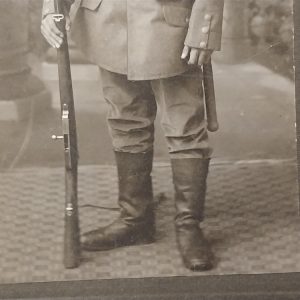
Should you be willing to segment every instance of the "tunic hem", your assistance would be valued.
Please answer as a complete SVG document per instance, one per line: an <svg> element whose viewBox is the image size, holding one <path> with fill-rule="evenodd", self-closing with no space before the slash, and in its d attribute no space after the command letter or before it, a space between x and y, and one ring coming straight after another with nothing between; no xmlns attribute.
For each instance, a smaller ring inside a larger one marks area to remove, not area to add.
<svg viewBox="0 0 300 300"><path fill-rule="evenodd" d="M111 72L124 75L126 76L127 74L127 79L132 81L136 81L153 80L174 77L186 72L190 68L192 68L190 66L186 66L186 68L182 68L173 72L159 73L143 75L141 74L133 74L129 72L109 66L103 63L97 62L95 62L99 67Z"/></svg>

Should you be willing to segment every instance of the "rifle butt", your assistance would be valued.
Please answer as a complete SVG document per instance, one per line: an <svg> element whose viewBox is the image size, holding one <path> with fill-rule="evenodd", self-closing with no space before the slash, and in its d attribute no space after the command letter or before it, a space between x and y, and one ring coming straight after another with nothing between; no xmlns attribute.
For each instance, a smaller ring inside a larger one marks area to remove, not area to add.
<svg viewBox="0 0 300 300"><path fill-rule="evenodd" d="M76 219L76 217L71 218L66 216L65 225L64 247L64 254L63 261L65 268L70 269L79 267L80 263L80 246L78 232L79 232L78 223Z"/></svg>
<svg viewBox="0 0 300 300"><path fill-rule="evenodd" d="M65 202L64 237L64 255L63 260L65 268L69 269L72 268L76 268L79 266L81 257L80 248L80 236L79 219L77 197L77 169L75 173L68 170L66 170L66 192L65 196L66 198Z"/></svg>

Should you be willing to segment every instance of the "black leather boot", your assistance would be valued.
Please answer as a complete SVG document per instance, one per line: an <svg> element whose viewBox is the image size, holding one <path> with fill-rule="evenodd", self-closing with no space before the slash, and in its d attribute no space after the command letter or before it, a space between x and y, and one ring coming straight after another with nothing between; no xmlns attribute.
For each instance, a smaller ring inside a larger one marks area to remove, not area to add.
<svg viewBox="0 0 300 300"><path fill-rule="evenodd" d="M119 218L109 225L86 233L82 237L82 249L89 251L96 251L107 250L123 246L144 243L150 243L154 241L154 235L155 231L153 205L153 197L151 176L153 156L153 150L146 153L139 153L135 154L122 152L115 152L118 173L119 191L119 198L120 214Z"/></svg>
<svg viewBox="0 0 300 300"><path fill-rule="evenodd" d="M213 267L212 262L212 255L209 245L202 232L199 225L203 218L203 214L206 188L206 180L208 172L209 163L209 159L189 158L183 159L171 159L172 164L173 178L175 189L175 199L176 211L175 224L177 244L184 263L187 268L196 271L202 271L211 269Z"/></svg>

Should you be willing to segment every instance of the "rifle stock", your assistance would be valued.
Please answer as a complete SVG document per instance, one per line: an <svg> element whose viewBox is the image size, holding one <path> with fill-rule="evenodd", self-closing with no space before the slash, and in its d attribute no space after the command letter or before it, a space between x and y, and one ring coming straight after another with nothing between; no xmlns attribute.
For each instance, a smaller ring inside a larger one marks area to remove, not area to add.
<svg viewBox="0 0 300 300"><path fill-rule="evenodd" d="M66 22L64 17L63 0L55 0L56 13L53 17L58 27L64 36L63 43L59 49L57 49L57 57L59 81L59 87L61 106L63 136L58 137L54 136L54 140L59 138L63 139L64 145L65 171L65 205L64 228L64 255L63 260L65 268L75 268L79 266L80 262L80 241L79 222L78 205L77 192L78 170L78 154L77 137L75 112L70 63L67 35L65 27Z"/></svg>

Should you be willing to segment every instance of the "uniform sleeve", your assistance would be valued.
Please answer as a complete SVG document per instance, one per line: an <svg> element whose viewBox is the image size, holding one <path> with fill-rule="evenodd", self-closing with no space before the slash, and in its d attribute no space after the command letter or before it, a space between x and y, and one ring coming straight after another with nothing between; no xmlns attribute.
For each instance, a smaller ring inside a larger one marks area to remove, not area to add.
<svg viewBox="0 0 300 300"><path fill-rule="evenodd" d="M49 14L51 14L55 13L55 11L54 0L44 0L43 4L42 17L43 18ZM70 8L72 4L73 4L75 0L63 0L63 2L67 11L70 11Z"/></svg>
<svg viewBox="0 0 300 300"><path fill-rule="evenodd" d="M195 0L189 22L189 27L185 42L185 45L195 48L209 49L214 50L220 50L221 46L222 26L223 18L224 0Z"/></svg>

